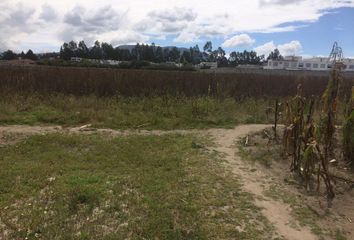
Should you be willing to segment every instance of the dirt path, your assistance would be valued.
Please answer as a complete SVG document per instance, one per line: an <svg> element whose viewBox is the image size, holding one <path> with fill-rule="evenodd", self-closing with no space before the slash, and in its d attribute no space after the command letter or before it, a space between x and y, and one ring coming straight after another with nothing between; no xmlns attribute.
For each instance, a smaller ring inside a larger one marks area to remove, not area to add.
<svg viewBox="0 0 354 240"><path fill-rule="evenodd" d="M260 131L270 125L241 125L232 130L218 129L208 130L209 134L214 137L214 141L219 145L213 149L225 155L228 165L232 171L232 172L241 177L241 180L243 184L243 189L246 191L254 194L256 198L256 205L261 208L264 215L275 227L278 234L289 240L303 240L318 239L308 228L304 227L295 229L289 224L297 221L291 217L290 213L291 209L287 204L265 197L263 194L264 187L270 184L269 176L268 176L260 170L250 171L250 165L242 160L238 154L238 150L234 142L241 137L243 137L252 132Z"/></svg>
<svg viewBox="0 0 354 240"><path fill-rule="evenodd" d="M256 205L261 208L264 215L274 226L278 234L289 240L303 240L318 239L308 228L304 227L295 229L289 224L297 221L290 216L290 206L278 201L265 197L263 194L264 187L270 184L269 176L261 170L250 171L250 165L242 160L238 154L238 150L235 144L236 140L252 132L259 131L270 125L240 125L233 129L219 129L197 130L183 130L161 131L157 130L153 131L137 130L132 130L120 131L109 129L94 129L87 125L75 128L63 128L59 126L37 127L39 126L20 126L4 126L0 127L0 145L15 143L21 139L33 134L45 134L59 132L86 134L90 134L94 133L105 134L113 136L120 135L159 135L175 133L180 134L198 133L207 134L213 138L217 146L212 149L221 153L224 157L233 173L240 177L243 184L243 189L255 195Z"/></svg>

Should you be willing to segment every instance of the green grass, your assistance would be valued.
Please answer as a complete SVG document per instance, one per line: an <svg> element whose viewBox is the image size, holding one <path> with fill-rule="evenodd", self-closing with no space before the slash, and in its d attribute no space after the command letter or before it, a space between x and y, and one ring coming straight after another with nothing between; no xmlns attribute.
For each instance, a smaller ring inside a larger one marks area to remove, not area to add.
<svg viewBox="0 0 354 240"><path fill-rule="evenodd" d="M0 124L28 124L32 125L45 124L55 124L71 126L90 123L97 127L104 127L116 129L120 129L137 128L142 127L146 129L182 129L199 128L222 127L228 128L240 123L261 123L268 122L265 111L267 107L274 105L272 99L248 99L236 101L231 98L221 100L210 97L187 97L181 96L177 97L169 96L143 97L113 97L109 98L90 96L83 96L79 97L64 95L47 95L47 96L32 94L28 95L14 94L0 99Z"/></svg>
<svg viewBox="0 0 354 240"><path fill-rule="evenodd" d="M253 203L253 196L242 191L238 179L225 170L217 153L206 151L207 140L192 135L140 136L118 137L112 138L96 135L73 135L51 134L42 136L33 136L15 145L10 145L0 148L0 236L7 239L109 239L270 239L273 234L273 228ZM7 238L1 235L7 233Z"/></svg>

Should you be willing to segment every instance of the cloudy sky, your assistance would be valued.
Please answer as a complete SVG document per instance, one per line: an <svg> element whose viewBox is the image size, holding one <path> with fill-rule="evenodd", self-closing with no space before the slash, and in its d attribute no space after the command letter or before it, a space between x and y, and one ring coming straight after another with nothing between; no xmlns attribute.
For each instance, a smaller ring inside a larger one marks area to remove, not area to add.
<svg viewBox="0 0 354 240"><path fill-rule="evenodd" d="M0 0L0 51L10 48L16 51L24 51L31 49L36 52L57 51L64 41L77 40L85 40L89 46L96 40L108 42L115 46L124 44L145 43L153 43L163 46L175 45L180 46L190 46L198 44L201 49L205 42L209 40L213 42L214 47L221 46L228 52L235 50L255 50L260 54L267 54L275 48L279 48L283 55L328 55L332 44L336 40L343 47L345 56L354 56L354 0L220 0L216 1L198 0L177 0L173 1L159 0L53 0L49 1L41 0L22 1L10 0Z"/></svg>

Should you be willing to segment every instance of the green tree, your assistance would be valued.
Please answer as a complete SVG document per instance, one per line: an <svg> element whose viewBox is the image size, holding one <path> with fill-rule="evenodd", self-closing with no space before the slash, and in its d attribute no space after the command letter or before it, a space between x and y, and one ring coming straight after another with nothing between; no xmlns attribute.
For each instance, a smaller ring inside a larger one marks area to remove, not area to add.
<svg viewBox="0 0 354 240"><path fill-rule="evenodd" d="M89 54L91 58L96 59L103 59L103 52L100 42L96 40L93 47L90 50L90 54Z"/></svg>
<svg viewBox="0 0 354 240"><path fill-rule="evenodd" d="M105 59L114 59L114 49L112 45L107 43L103 42L101 45L103 57Z"/></svg>
<svg viewBox="0 0 354 240"><path fill-rule="evenodd" d="M13 51L9 50L5 51L2 55L2 60L12 60L17 58L17 56Z"/></svg>
<svg viewBox="0 0 354 240"><path fill-rule="evenodd" d="M84 58L88 58L89 56L89 50L84 41L83 40L79 42L78 47L78 57Z"/></svg>
<svg viewBox="0 0 354 240"><path fill-rule="evenodd" d="M156 48L155 57L154 61L158 63L164 62L164 54L163 49L159 46Z"/></svg>
<svg viewBox="0 0 354 240"><path fill-rule="evenodd" d="M213 52L212 51L212 47L213 48L212 46L212 42L211 41L207 41L203 48L204 52L209 53Z"/></svg>
<svg viewBox="0 0 354 240"><path fill-rule="evenodd" d="M180 62L180 51L175 47L173 47L171 51L169 53L169 57L170 61L175 62Z"/></svg>
<svg viewBox="0 0 354 240"><path fill-rule="evenodd" d="M37 54L36 56L31 49L30 50L29 49L25 55L25 59L27 59L34 60L34 61L38 60Z"/></svg>
<svg viewBox="0 0 354 240"><path fill-rule="evenodd" d="M181 58L181 62L183 62L185 64L190 63L192 62L191 53L188 51L183 51Z"/></svg>
<svg viewBox="0 0 354 240"><path fill-rule="evenodd" d="M267 58L267 60L282 60L283 58L283 57L280 53L278 49L275 49L275 50L271 52Z"/></svg>
<svg viewBox="0 0 354 240"><path fill-rule="evenodd" d="M70 60L73 55L73 54L68 45L69 44L65 42L61 47L60 50L60 58L66 60Z"/></svg>

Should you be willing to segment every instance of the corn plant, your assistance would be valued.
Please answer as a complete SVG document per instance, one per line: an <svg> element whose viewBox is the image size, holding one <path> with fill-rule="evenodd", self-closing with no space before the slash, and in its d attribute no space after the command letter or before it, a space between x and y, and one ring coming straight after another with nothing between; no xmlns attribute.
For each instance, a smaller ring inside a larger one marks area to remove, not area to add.
<svg viewBox="0 0 354 240"><path fill-rule="evenodd" d="M301 150L303 130L304 119L305 99L302 95L302 89L301 85L298 85L297 94L291 101L286 103L285 111L286 113L286 125L283 136L283 145L286 153L292 156L293 158L291 165L291 171L300 173Z"/></svg>
<svg viewBox="0 0 354 240"><path fill-rule="evenodd" d="M341 68L343 67L340 63L336 63L332 71L331 72L329 81L326 89L322 97L323 108L322 113L323 114L320 132L321 134L321 139L324 145L324 151L326 162L331 157L333 157L334 142L335 126L337 106L338 98L337 100L339 89L339 83L342 79Z"/></svg>
<svg viewBox="0 0 354 240"><path fill-rule="evenodd" d="M333 129L328 126L324 132L328 135L319 135L323 138L328 139L321 144L316 133L318 130L319 126L315 124L313 116L315 103L315 99L313 96L308 100L302 96L302 89L300 84L298 87L298 93L291 101L286 103L285 108L285 128L283 138L283 142L284 152L292 156L291 170L300 176L304 181L307 190L311 189L311 185L315 176L317 176L317 190L319 191L321 182L321 178L325 184L328 198L330 203L334 196L334 192L328 167L328 153L331 146L331 141L328 140L334 137L335 106L339 85L339 77L332 72L328 87L326 91L333 97L329 99L325 97L327 93L324 94L325 106L323 111L327 110L327 116L329 116L330 121L327 120L327 124L333 124Z"/></svg>
<svg viewBox="0 0 354 240"><path fill-rule="evenodd" d="M354 85L352 88L352 95L348 105L349 105L348 110L348 115L345 123L343 129L343 152L344 158L354 169Z"/></svg>

